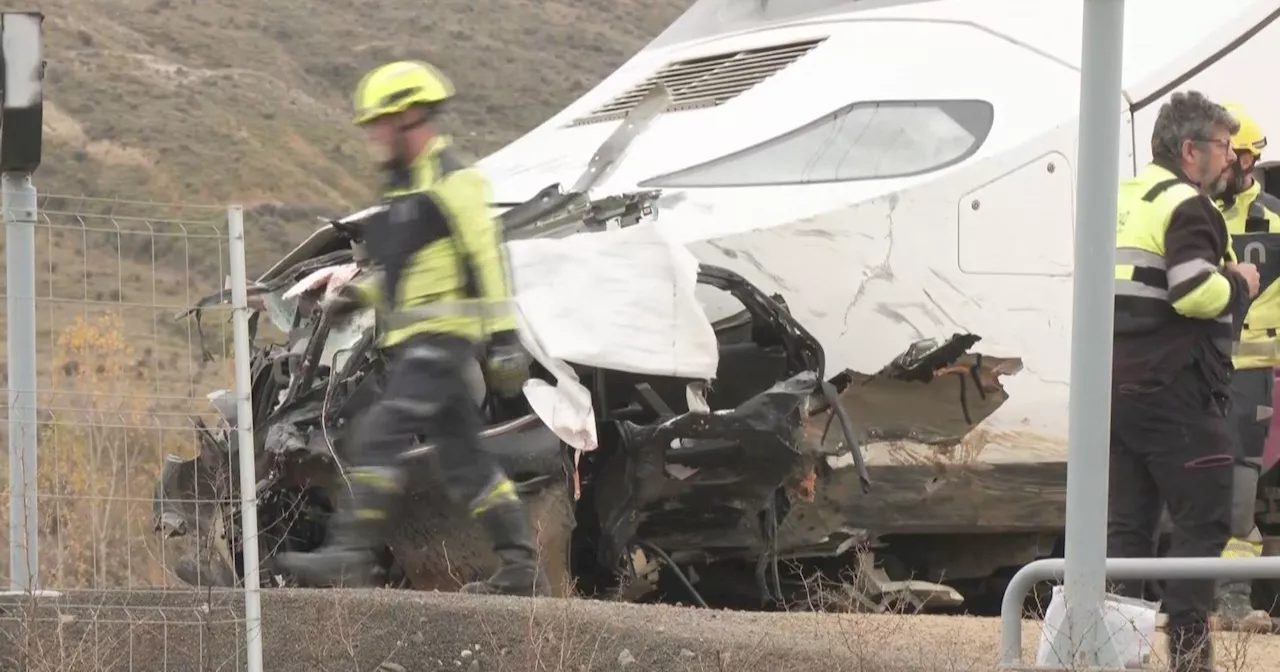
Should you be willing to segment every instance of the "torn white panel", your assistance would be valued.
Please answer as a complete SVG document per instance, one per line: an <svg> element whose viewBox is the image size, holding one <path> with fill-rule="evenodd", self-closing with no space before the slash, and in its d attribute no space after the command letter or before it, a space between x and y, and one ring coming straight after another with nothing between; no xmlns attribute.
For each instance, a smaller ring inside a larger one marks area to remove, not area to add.
<svg viewBox="0 0 1280 672"><path fill-rule="evenodd" d="M526 382L523 391L532 411L567 445L581 451L594 450L598 445L593 409L588 398L584 404L575 389L587 392L577 381L560 380L555 387L539 379L532 379Z"/></svg>
<svg viewBox="0 0 1280 672"><path fill-rule="evenodd" d="M325 287L325 297L331 296L337 289L351 280L359 270L359 266L354 262L331 266L319 269L308 275L285 292L282 298L287 300L294 298L307 291L321 287Z"/></svg>
<svg viewBox="0 0 1280 672"><path fill-rule="evenodd" d="M712 413L706 397L707 387L706 383L702 381L690 382L686 387L686 403L690 413L707 414Z"/></svg>
<svg viewBox="0 0 1280 672"><path fill-rule="evenodd" d="M522 343L536 361L543 365L557 379L557 385L553 386L539 379L531 379L524 384L523 392L533 412L566 444L580 451L590 451L599 446L592 400L589 391L580 383L574 370L564 361L553 358L548 355L539 337L531 330L529 322L518 305L516 315L518 334Z"/></svg>
<svg viewBox="0 0 1280 672"><path fill-rule="evenodd" d="M550 358L618 371L706 379L714 378L718 362L718 346L712 326L696 296L698 262L681 243L668 239L659 228L647 223L612 231L580 234L565 238L510 241L507 245L519 307Z"/></svg>

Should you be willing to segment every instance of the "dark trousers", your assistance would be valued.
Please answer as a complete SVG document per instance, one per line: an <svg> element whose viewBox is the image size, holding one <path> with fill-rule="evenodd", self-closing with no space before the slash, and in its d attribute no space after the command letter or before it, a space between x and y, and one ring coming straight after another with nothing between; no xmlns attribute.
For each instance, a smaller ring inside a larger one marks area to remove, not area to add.
<svg viewBox="0 0 1280 672"><path fill-rule="evenodd" d="M1166 505L1173 527L1169 557L1219 557L1230 535L1233 470L1238 454L1229 423L1226 386L1214 393L1208 377L1194 363L1180 371L1172 383L1162 386L1119 386L1113 391L1110 457L1108 557L1151 557L1155 553L1156 535L1162 502ZM1167 581L1162 601L1169 618L1168 628L1177 648L1184 646L1179 640L1207 634L1207 618L1214 605L1215 581L1209 580ZM1143 581L1128 581L1115 584L1115 593L1131 597L1143 597Z"/></svg>
<svg viewBox="0 0 1280 672"><path fill-rule="evenodd" d="M1264 368L1244 369L1235 371L1231 382L1232 413L1244 458L1251 458L1260 460L1263 454L1271 423L1270 415L1273 402L1275 378L1275 372L1269 366Z"/></svg>
<svg viewBox="0 0 1280 672"><path fill-rule="evenodd" d="M1232 535L1243 539L1251 533L1255 525L1254 518L1257 489L1263 455L1270 428L1275 375L1270 367L1237 370L1232 377L1231 388L1232 410L1232 428L1241 451L1242 462L1236 469L1236 488L1233 511Z"/></svg>
<svg viewBox="0 0 1280 672"><path fill-rule="evenodd" d="M399 453L414 445L414 436L437 445L434 454L452 499L462 504L472 502L504 475L495 460L480 449L478 436L483 427L483 421L464 376L464 364L476 355L475 345L464 339L447 335L425 334L411 337L390 350L388 376L381 396L352 429L353 446L352 461L361 466L395 466Z"/></svg>

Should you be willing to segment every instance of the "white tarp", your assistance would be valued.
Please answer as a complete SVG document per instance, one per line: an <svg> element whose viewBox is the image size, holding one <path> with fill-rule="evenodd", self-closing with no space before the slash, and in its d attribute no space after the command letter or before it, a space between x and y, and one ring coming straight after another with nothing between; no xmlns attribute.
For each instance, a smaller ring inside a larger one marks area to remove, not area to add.
<svg viewBox="0 0 1280 672"><path fill-rule="evenodd" d="M557 379L556 387L537 379L527 382L524 392L533 410L565 443L581 450L594 450L598 445L595 419L590 396L566 362L621 371L705 379L714 378L718 363L718 346L714 330L696 296L698 262L680 242L669 240L651 223L603 232L580 234L564 238L511 241L507 247L518 304L521 339L529 350Z"/></svg>
<svg viewBox="0 0 1280 672"><path fill-rule="evenodd" d="M658 227L647 223L619 229L555 239L537 239L508 242L507 246L519 307L548 357L578 364L634 373L705 379L714 378L718 363L718 348L714 330L696 295L698 261L680 242L666 238Z"/></svg>

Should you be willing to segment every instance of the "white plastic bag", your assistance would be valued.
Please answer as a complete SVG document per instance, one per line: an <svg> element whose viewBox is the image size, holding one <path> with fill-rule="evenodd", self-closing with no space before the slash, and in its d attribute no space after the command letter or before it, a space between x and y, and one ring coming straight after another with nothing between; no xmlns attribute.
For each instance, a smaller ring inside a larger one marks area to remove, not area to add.
<svg viewBox="0 0 1280 672"><path fill-rule="evenodd" d="M1107 594L1105 598L1103 620L1119 665L1129 668L1141 669L1151 653L1159 604L1143 600ZM1063 586L1054 586L1049 607L1045 614L1036 663L1037 667L1069 666L1071 654L1065 647L1055 652L1055 643L1064 627L1066 608L1063 596Z"/></svg>

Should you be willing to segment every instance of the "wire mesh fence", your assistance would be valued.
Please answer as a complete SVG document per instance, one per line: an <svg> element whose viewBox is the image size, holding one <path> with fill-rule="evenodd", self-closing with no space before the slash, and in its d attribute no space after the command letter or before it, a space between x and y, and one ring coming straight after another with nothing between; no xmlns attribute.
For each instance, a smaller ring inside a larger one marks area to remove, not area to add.
<svg viewBox="0 0 1280 672"><path fill-rule="evenodd" d="M0 558L0 577L22 601L40 590L62 593L41 608L0 610L0 650L10 650L20 669L188 669L193 656L213 668L245 669L245 618L235 567L240 554L222 527L241 503L235 462L188 488L163 487L178 464L230 435L210 400L220 390L235 398L235 365L231 311L220 311L198 322L186 313L200 298L224 290L234 267L243 273L243 245L230 245L227 208L42 195L35 214L35 395L26 381L5 377L10 400L5 417L8 460L0 460L6 496L0 499L0 514L12 523L0 531L0 543L14 551ZM213 642L211 626L226 633L228 622L235 622L236 642ZM35 398L34 429L20 415L23 399ZM25 298L10 294L12 271L1 289L11 310ZM22 213L6 212L6 245ZM231 589L215 597L210 585ZM0 325L10 335L9 316Z"/></svg>

